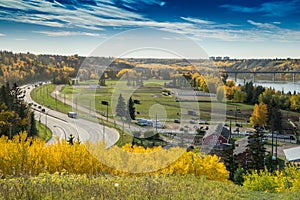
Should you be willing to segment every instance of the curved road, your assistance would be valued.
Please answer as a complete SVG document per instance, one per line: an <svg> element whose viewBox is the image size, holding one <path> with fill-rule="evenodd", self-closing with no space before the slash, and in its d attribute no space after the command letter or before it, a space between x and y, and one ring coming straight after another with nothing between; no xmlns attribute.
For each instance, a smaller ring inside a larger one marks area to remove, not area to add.
<svg viewBox="0 0 300 200"><path fill-rule="evenodd" d="M53 134L51 139L46 143L49 144L56 143L57 137L61 140L62 139L68 139L71 133L75 138L75 139L79 138L80 141L83 142L87 141L94 142L104 139L107 145L107 148L113 146L119 139L119 135L118 131L112 128L105 127L105 136L103 133L103 126L97 123L91 122L90 121L78 118L78 119L69 118L66 114L55 111L56 110L49 109L33 101L29 93L34 89L34 85L26 85L22 87L24 91L26 91L24 100L30 103L36 104L36 106L32 106L35 114L35 118L43 124L44 124L51 130ZM41 112L41 109L38 109L38 105L45 109L45 112Z"/></svg>

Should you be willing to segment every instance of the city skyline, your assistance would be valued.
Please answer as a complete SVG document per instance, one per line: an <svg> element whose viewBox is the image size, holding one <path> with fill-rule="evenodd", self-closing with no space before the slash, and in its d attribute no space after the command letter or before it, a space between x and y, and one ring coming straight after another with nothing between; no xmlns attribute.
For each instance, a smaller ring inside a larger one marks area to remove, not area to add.
<svg viewBox="0 0 300 200"><path fill-rule="evenodd" d="M2 0L0 4L0 36L1 50L5 50L17 52L29 52L39 54L52 54L71 55L76 54L84 56L88 56L103 43L112 38L115 38L130 30L135 38L141 38L145 40L149 39L148 29L153 28L163 33L154 37L166 43L188 39L194 41L210 56L228 56L232 58L299 58L300 34L300 0L282 1L261 1L257 0L246 2L240 0L226 1L207 1L201 2L193 0L183 2L179 1L143 0L136 1L130 0L67 0L31 0L27 1L9 0ZM135 40L118 40L123 49ZM190 58L197 58L197 54L193 53L198 49L187 48L186 56L191 51ZM112 50L106 56L116 56ZM160 56L154 53L148 55L151 57ZM166 37L165 33L170 33L170 37ZM170 44L170 49L175 48ZM143 57L142 53L137 57ZM134 33L135 28L139 30Z"/></svg>

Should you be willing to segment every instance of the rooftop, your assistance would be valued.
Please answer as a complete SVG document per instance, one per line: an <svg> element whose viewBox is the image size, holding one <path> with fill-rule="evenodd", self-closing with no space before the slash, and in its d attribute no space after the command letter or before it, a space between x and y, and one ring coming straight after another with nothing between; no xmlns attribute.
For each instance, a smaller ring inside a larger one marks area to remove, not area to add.
<svg viewBox="0 0 300 200"><path fill-rule="evenodd" d="M286 149L283 150L287 160L290 162L295 161L300 161L300 146L298 147L297 147Z"/></svg>

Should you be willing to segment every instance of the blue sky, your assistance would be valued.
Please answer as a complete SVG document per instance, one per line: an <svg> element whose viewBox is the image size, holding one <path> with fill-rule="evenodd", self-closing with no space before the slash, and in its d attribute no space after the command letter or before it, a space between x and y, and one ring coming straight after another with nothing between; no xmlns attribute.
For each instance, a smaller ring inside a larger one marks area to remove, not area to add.
<svg viewBox="0 0 300 200"><path fill-rule="evenodd" d="M284 58L289 57L300 58L300 0L283 1L275 0L267 1L253 0L249 1L239 0L198 1L194 0L176 1L160 0L43 0L0 0L0 49L18 52L48 53L69 55L73 54L90 55L103 42L118 34L138 28L151 28L172 33L170 38L163 34L160 38L172 43L182 36L187 37L195 42L210 56L229 56L233 58ZM137 37L144 37L145 41L150 39L146 29L144 33L138 30ZM128 39L119 41L122 46L130 45ZM189 48L190 53L198 49ZM191 53L191 57L197 57L197 55ZM114 54L112 50L109 55ZM189 54L188 49L185 55ZM181 35L176 38L176 34Z"/></svg>

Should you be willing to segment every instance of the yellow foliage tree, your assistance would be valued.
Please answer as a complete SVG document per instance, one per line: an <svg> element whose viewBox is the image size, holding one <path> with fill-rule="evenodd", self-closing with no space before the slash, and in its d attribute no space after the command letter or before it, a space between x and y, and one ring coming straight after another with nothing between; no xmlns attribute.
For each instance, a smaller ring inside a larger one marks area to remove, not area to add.
<svg viewBox="0 0 300 200"><path fill-rule="evenodd" d="M267 113L268 115L267 109L267 105L263 103L258 103L260 104L255 104L253 113L252 114L250 118L250 124L254 126L263 126L267 124Z"/></svg>
<svg viewBox="0 0 300 200"><path fill-rule="evenodd" d="M119 78L121 77L126 73L132 72L132 70L130 69L123 69L119 71L116 76Z"/></svg>
<svg viewBox="0 0 300 200"><path fill-rule="evenodd" d="M129 174L163 176L177 174L183 175L188 174L192 174L196 176L204 176L211 180L228 181L229 173L224 165L217 156L204 156L198 153L192 152L188 152L184 149L179 147L166 150L161 147L147 148L127 144L121 148L114 146L107 150L106 146L103 142L82 144L76 143L70 145L65 141L59 141L50 145L45 145L45 142L38 139L27 138L27 134L25 132L14 137L13 140L8 140L7 137L0 137L0 144L1 148L0 155L0 173L5 177L9 176L30 175L37 175L41 173L48 173L65 172L77 174L89 174L93 175L102 174L114 174L131 175Z"/></svg>

